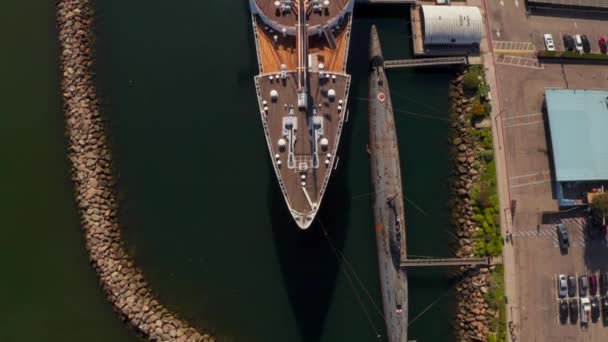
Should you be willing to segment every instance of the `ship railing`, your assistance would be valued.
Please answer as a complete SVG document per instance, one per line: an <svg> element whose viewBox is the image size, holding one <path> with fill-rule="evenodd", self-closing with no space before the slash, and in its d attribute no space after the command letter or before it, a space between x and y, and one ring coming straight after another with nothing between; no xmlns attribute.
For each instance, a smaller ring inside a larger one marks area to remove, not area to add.
<svg viewBox="0 0 608 342"><path fill-rule="evenodd" d="M348 22L347 25L347 33L346 31L347 36L346 38L347 46L346 51L344 57L343 66L344 64L344 69L346 69L349 52L350 46L350 39L352 28L352 12L349 16Z"/></svg>
<svg viewBox="0 0 608 342"><path fill-rule="evenodd" d="M332 150L332 155L333 157L331 163L328 167L333 168L337 157L337 152L339 145L341 135L345 120L346 112L347 114L348 96L350 87L351 79L350 75L346 74L342 74L342 76L346 77L345 94L343 109L342 113L340 114L340 118L336 134L336 142ZM322 185L320 193L319 198L322 198L328 184L330 177L326 176ZM319 207L321 203L318 203Z"/></svg>
<svg viewBox="0 0 608 342"><path fill-rule="evenodd" d="M265 138L267 142L267 145L272 162L274 171L280 187L285 197L288 198L286 188L280 175L280 172L275 161L273 159L274 152L272 149L272 143L270 138L269 129L266 121L265 114L261 101L261 93L258 78L262 76L254 77L254 80L260 113L262 123L265 134Z"/></svg>
<svg viewBox="0 0 608 342"><path fill-rule="evenodd" d="M259 72L261 73L263 72L261 60L260 56L260 52L259 39L257 28L257 23L255 17L255 16L252 11L251 17L253 28L255 44L256 45L257 63L258 61ZM256 83L256 88L257 86L257 81Z"/></svg>

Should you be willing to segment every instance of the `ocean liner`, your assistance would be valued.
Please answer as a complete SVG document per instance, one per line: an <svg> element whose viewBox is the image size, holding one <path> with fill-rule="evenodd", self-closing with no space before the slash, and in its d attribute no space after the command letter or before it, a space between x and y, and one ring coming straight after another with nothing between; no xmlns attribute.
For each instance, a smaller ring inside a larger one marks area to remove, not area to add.
<svg viewBox="0 0 608 342"><path fill-rule="evenodd" d="M288 208L299 227L303 229L309 228L319 209L332 171L337 165L336 154L341 133L347 114L347 100L351 77L345 73L352 19L354 0L249 0L260 75L254 77L262 123L274 171Z"/></svg>

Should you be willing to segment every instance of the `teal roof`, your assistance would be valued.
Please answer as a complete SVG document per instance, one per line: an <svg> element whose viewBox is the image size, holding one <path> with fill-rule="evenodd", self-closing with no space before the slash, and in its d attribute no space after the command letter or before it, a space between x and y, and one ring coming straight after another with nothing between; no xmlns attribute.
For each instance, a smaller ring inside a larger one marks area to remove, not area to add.
<svg viewBox="0 0 608 342"><path fill-rule="evenodd" d="M608 91L561 89L545 89L545 95L547 106L556 178L557 182L575 181L608 180Z"/></svg>

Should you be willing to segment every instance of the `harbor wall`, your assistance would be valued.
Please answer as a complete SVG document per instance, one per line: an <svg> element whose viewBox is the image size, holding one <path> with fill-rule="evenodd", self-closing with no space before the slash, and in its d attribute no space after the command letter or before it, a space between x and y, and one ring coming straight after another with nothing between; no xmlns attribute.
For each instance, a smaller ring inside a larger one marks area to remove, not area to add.
<svg viewBox="0 0 608 342"><path fill-rule="evenodd" d="M471 110L471 101L465 97L463 86L463 75L461 71L450 85L450 100L451 104L450 119L452 124L450 142L452 144L453 172L451 187L451 222L457 236L456 256L466 258L475 256L475 238L479 232L479 228L473 219L473 211L472 200L469 195L473 185L479 179L481 170L478 165L474 139L471 133L472 125L467 115ZM470 341L471 337L485 341L490 331L490 322L497 313L489 306L485 297L489 290L493 267L468 268L468 266L460 268L464 273L462 281L456 288L456 297L457 301L455 325L455 333L458 341Z"/></svg>
<svg viewBox="0 0 608 342"><path fill-rule="evenodd" d="M215 340L212 336L199 332L159 303L144 279L141 270L136 267L132 257L127 254L122 241L118 213L119 204L115 194L115 180L112 173L112 155L109 147L95 87L94 61L93 4L88 0L56 0L56 21L59 38L62 96L68 152L75 195L90 261L97 274L106 297L119 317L130 325L142 336L152 341L202 341L209 342Z"/></svg>

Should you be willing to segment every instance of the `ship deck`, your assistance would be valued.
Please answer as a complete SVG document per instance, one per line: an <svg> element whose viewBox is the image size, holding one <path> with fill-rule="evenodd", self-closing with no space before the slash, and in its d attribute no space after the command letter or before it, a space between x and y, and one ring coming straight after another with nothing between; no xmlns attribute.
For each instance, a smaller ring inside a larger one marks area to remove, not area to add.
<svg viewBox="0 0 608 342"><path fill-rule="evenodd" d="M310 26L325 25L331 20L336 17L346 9L350 0L329 0L326 5L322 3L325 1L319 1L322 6L320 11L313 11L312 0L262 0L254 0L259 9L271 20L282 26L296 26L298 19L297 15L300 4L304 2L307 7L306 13L308 17L307 22ZM291 2L291 10L281 10L282 5ZM278 1L279 7L274 3Z"/></svg>
<svg viewBox="0 0 608 342"><path fill-rule="evenodd" d="M312 222L320 205L336 160L336 153L342 128L347 112L347 98L351 77L345 73L350 34L351 14L347 13L330 27L328 20L336 19L337 13L352 6L351 0L330 0L328 14L307 14L306 24L310 31L310 25L324 25L323 30L305 36L307 40L304 61L299 56L297 36L278 32L268 22L268 18L275 13L273 1L254 0L264 10L266 18L255 11L252 16L260 74L255 79L261 117L273 166L282 191L292 215L300 227L305 228ZM272 19L281 20L281 24L290 25L293 30L297 23L296 9L291 13L278 15ZM306 91L307 105L299 106L300 91ZM299 79L298 70L306 70L303 77ZM307 1L306 5L311 7L312 1Z"/></svg>

